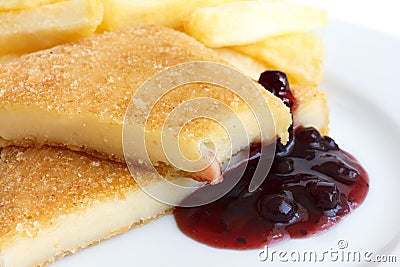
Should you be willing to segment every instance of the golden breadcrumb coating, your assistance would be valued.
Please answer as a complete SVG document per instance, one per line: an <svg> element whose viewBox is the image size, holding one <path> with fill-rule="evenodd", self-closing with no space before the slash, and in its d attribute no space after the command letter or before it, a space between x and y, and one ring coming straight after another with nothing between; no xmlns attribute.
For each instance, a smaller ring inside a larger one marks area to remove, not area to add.
<svg viewBox="0 0 400 267"><path fill-rule="evenodd" d="M16 236L34 236L42 229L48 227L61 216L85 209L91 205L109 198L117 198L124 199L126 192L140 190L124 164L99 159L85 154L57 148L44 147L40 149L34 148L22 148L11 146L1 149L0 166L0 247L5 240L9 240ZM148 178L149 182L155 177L146 172L138 170L135 175Z"/></svg>
<svg viewBox="0 0 400 267"><path fill-rule="evenodd" d="M104 136L104 144L93 147L74 139L72 132L68 134L69 141L59 140L53 134L47 139L46 134L42 133L29 134L28 128L22 137L20 132L0 131L0 136L19 145L27 144L26 139L44 144L83 148L88 151L93 150L106 154L119 161L123 161L122 140L116 140L112 146L108 139L121 136L125 113L133 95L142 84L152 76L169 67L186 62L197 61L210 61L224 63L214 52L192 38L183 33L159 26L151 25L143 25L117 31L94 35L89 38L23 56L7 64L0 65L0 118L17 111L40 115L33 115L41 123L40 119L43 114L64 119L64 124L85 119L92 124L100 125L105 134L111 129L116 129L113 136ZM242 99L231 92L218 86L196 83L181 87L167 95L155 106L149 118L140 104L147 102L146 96L137 100L136 108L131 115L133 124L139 124L147 118L148 124L146 130L159 133L167 115L182 102L199 97L213 98L217 101L198 109L184 106L184 110L195 116L201 116L204 109L215 110L215 115L222 119L227 119L226 112L219 108L221 102L244 117L252 113ZM184 121L176 120L169 127L174 130L186 127L184 131L173 131L174 134L179 132L179 139L186 140L198 145L202 140L216 136L215 142L225 143L223 131L216 129L210 120L196 120L188 124ZM287 130L291 122L289 111L280 100L267 91L260 88L270 109L273 119L268 126L272 134L268 133L271 142L277 135L284 143L288 138ZM259 141L259 134L255 130L254 122L246 121L244 126L252 130L250 142ZM219 159L225 161L232 155L228 153ZM84 129L87 125L82 122L78 128ZM242 147L232 148L237 152ZM164 161L156 157L155 161ZM66 126L65 131L70 130Z"/></svg>

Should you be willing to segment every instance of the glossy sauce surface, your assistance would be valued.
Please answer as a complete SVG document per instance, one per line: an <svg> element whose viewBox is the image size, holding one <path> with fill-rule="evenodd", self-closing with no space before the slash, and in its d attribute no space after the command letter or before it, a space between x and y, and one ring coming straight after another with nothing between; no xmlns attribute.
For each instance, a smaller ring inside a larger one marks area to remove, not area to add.
<svg viewBox="0 0 400 267"><path fill-rule="evenodd" d="M248 188L259 159L258 154L260 147L255 145L252 150L253 159L248 161L245 173L237 184L228 194L216 201L203 206L191 208L176 208L174 215L179 228L187 235L201 242L215 247L241 249L257 248L290 238L298 238L310 236L328 228L362 203L368 192L368 177L365 171L355 159L345 151L339 149L336 143L329 137L323 137L313 128L297 128L295 132L291 144L284 149L278 150L271 169L263 183L255 192L249 192ZM200 194L209 194L210 186L193 193L189 198L195 198ZM234 169L224 173L224 180L234 179L237 174Z"/></svg>
<svg viewBox="0 0 400 267"><path fill-rule="evenodd" d="M260 158L261 147L253 144L248 160L240 164L247 164L244 174L238 172L240 168L232 169L224 173L224 182L241 177L240 181L223 197L209 204L197 207L187 208L179 207L175 209L174 214L178 226L182 232L196 240L214 247L238 249L246 249L257 248L291 238L301 238L313 235L329 228L362 203L366 196L369 188L368 175L362 167L352 155L340 149L332 138L322 135L314 128L289 129L291 138L286 147L277 142L275 156L272 166L261 186L251 193L249 186ZM260 75L259 83L280 98L293 112L296 107L296 101L291 92L285 74L278 71L267 71ZM184 201L188 203L205 194L215 194L214 190L219 190L219 186L207 186L196 191Z"/></svg>
<svg viewBox="0 0 400 267"><path fill-rule="evenodd" d="M282 100L285 105L289 107L292 114L297 107L296 100L290 89L287 77L285 73L278 71L264 71L260 76L258 83L260 83L265 89L269 91Z"/></svg>

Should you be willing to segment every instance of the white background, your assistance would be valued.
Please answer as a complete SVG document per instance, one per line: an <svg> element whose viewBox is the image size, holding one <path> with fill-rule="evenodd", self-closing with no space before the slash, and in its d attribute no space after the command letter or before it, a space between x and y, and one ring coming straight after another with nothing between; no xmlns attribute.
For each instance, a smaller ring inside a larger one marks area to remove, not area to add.
<svg viewBox="0 0 400 267"><path fill-rule="evenodd" d="M329 16L333 18L360 25L363 25L370 28L396 36L400 39L400 1L396 0L291 0L292 2L296 2L325 9L329 12Z"/></svg>
<svg viewBox="0 0 400 267"><path fill-rule="evenodd" d="M322 8L328 11L329 16L331 19L335 19L369 28L373 30L385 33L400 40L400 1L396 0L290 0L290 1L316 7ZM400 254L400 246L397 246L397 248L393 254L399 256ZM400 47L398 48L396 58L400 53ZM393 266L397 264L392 264Z"/></svg>

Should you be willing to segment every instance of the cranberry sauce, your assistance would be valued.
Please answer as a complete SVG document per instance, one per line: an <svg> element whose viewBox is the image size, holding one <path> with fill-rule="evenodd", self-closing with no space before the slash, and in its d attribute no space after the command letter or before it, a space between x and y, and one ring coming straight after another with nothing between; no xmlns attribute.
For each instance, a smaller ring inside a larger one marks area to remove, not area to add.
<svg viewBox="0 0 400 267"><path fill-rule="evenodd" d="M339 148L337 144L329 137L323 137L313 128L296 128L289 145L278 149L270 171L261 186L253 192L248 192L249 185L260 157L257 157L260 146L252 146L252 158L247 161L246 171L240 180L230 192L218 200L203 206L188 208L179 207L175 209L174 215L179 228L187 235L201 242L215 247L239 249L246 249L257 248L290 238L297 238L306 237L326 229L331 226L363 202L368 190L368 177L365 171L353 157ZM215 186L205 186L194 193L188 198L195 198L200 194L206 193ZM234 169L224 172L224 180L234 179L236 174Z"/></svg>
<svg viewBox="0 0 400 267"><path fill-rule="evenodd" d="M289 85L287 77L285 73L278 71L266 71L261 74L258 82L266 89L282 100L286 106L290 107L292 114L297 106L296 100L291 91Z"/></svg>

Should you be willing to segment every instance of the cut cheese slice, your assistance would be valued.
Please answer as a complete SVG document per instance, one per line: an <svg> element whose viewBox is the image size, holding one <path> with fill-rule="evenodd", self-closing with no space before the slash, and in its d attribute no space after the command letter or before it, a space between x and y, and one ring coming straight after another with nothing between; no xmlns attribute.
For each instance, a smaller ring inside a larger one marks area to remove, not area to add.
<svg viewBox="0 0 400 267"><path fill-rule="evenodd" d="M13 266L33 266L49 263L60 257L80 250L90 245L143 224L151 220L170 212L172 208L150 197L139 188L124 164L96 158L79 152L75 152L65 149L44 147L40 149L34 148L24 148L11 146L0 150L0 229L0 266L6 267ZM132 174L137 178L145 179L151 189L162 190L154 174L138 169ZM176 196L176 202L184 196Z"/></svg>
<svg viewBox="0 0 400 267"><path fill-rule="evenodd" d="M208 61L224 63L214 52L183 33L159 26L145 25L101 34L73 43L26 55L7 64L0 65L0 136L13 144L30 146L43 145L63 146L76 150L82 150L118 161L124 161L122 135L125 114L133 96L144 82L157 73L178 64L196 61ZM130 117L136 119L130 126L130 139L140 141L142 130L137 123L147 119L146 131L147 151L153 163L170 163L164 153L160 137L166 117L178 106L192 99L203 98L215 100L198 109L184 107L185 112L201 117L203 111L213 111L213 115L220 120L217 124L213 120L201 119L191 121L175 120L163 136L165 140L178 141L182 153L186 159L195 159L203 154L201 148L204 142L214 143L213 149L205 156L215 157L216 161L200 174L199 180L218 182L220 178L219 166L249 144L261 141L261 133L259 125L247 103L239 96L224 88L211 84L195 83L177 88L158 101L150 114L145 114L140 105L147 105L151 95L144 96L136 101L137 108L130 113ZM280 100L259 86L256 90L270 111L271 116L263 121L263 142L273 142L279 137L284 143L288 137L287 130L292 122L289 110ZM235 134L236 141L232 144L229 134L218 123L239 129L238 122L220 106L225 106L238 116L247 134ZM132 157L139 163L143 161L142 156ZM130 151L140 150L133 144Z"/></svg>

